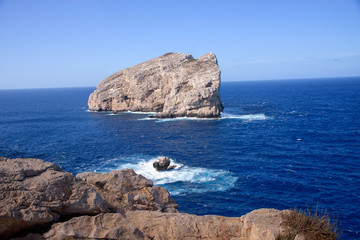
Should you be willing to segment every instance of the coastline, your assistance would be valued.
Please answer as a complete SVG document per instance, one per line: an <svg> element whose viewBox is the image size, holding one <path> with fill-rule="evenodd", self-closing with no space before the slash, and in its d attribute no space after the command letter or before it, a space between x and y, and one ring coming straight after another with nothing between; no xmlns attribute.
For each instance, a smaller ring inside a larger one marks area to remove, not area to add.
<svg viewBox="0 0 360 240"><path fill-rule="evenodd" d="M177 205L166 189L158 186L153 186L152 182L130 169L119 170L104 174L87 172L79 174L75 177L54 164L38 159L14 159L0 158L0 167L1 193L3 197L0 208L0 234L1 238L32 239L63 239L67 238L76 239L80 238L115 239L196 239L204 238L219 239L239 238L244 239L274 239L282 230L280 224L282 211L271 209L258 209L240 217L225 217L213 215L200 216L182 213L176 211Z"/></svg>

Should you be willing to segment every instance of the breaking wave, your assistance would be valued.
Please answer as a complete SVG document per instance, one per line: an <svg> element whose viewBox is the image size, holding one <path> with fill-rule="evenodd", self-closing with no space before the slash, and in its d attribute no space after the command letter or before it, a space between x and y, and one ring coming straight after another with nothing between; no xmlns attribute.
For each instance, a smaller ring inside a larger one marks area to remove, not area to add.
<svg viewBox="0 0 360 240"><path fill-rule="evenodd" d="M159 119L155 119L157 123L158 122L162 122L179 121L186 121L190 120L201 121L206 121L219 120L216 118L204 118L188 117L179 117L175 118L169 118ZM149 119L151 119L150 117Z"/></svg>
<svg viewBox="0 0 360 240"><path fill-rule="evenodd" d="M253 114L239 115L226 113L222 113L224 114L221 114L221 118L205 118L187 117L169 118L159 119L146 117L138 120L153 120L156 122L162 122L181 121L190 121L188 120L195 121L216 121L228 119L236 119L246 121L255 121L272 119L272 117L269 117L264 114L260 113L261 114Z"/></svg>
<svg viewBox="0 0 360 240"><path fill-rule="evenodd" d="M187 166L171 159L171 165L176 165L175 169L164 171L156 171L153 167L153 163L159 158L142 159L134 163L117 164L110 168L103 168L101 172L106 172L117 169L131 168L138 174L140 174L154 182L155 185L160 185L164 187L173 195L183 195L191 193L199 193L219 191L225 191L233 187L238 178L234 176L231 172L223 170Z"/></svg>
<svg viewBox="0 0 360 240"><path fill-rule="evenodd" d="M238 119L250 121L257 120L266 120L271 118L269 116L268 118L265 114L259 113L261 114L253 114L239 115L223 113L221 116L222 118L220 119Z"/></svg>
<svg viewBox="0 0 360 240"><path fill-rule="evenodd" d="M118 112L120 113L124 113L139 114L150 115L154 115L158 113L156 112L148 112L134 111L125 111L123 112Z"/></svg>
<svg viewBox="0 0 360 240"><path fill-rule="evenodd" d="M107 114L112 116L114 115L127 114L148 115L146 116L137 120L151 120L159 123L163 122L184 121L216 121L228 119L236 119L246 121L255 121L272 119L272 117L266 116L266 115L262 113L254 114L245 114L243 115L227 113L223 113L221 114L221 118L206 118L188 117L166 118L161 118L161 119L149 117L150 116L155 116L157 112L140 112L126 111L114 113L115 112L108 111ZM88 112L97 112L99 111L85 110Z"/></svg>

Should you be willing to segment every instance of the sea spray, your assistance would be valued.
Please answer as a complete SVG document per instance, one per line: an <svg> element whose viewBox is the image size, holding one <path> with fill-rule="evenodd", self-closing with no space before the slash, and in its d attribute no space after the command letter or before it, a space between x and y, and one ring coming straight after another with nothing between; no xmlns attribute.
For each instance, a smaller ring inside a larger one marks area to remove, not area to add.
<svg viewBox="0 0 360 240"><path fill-rule="evenodd" d="M99 172L106 172L117 169L124 169L129 168L133 169L136 173L140 174L153 181L155 185L167 186L166 187L172 195L179 195L191 193L200 193L212 191L225 191L233 187L238 178L234 176L231 172L224 170L195 167L188 166L171 159L171 165L177 165L174 169L163 171L158 171L153 168L153 162L157 161L158 157L151 157L151 158L131 156L127 159L128 163L123 163L125 159L124 158L107 161L107 165L102 168L102 170L93 170Z"/></svg>
<svg viewBox="0 0 360 240"><path fill-rule="evenodd" d="M236 119L244 121L255 121L268 120L273 118L261 113L257 114L247 114L243 115L235 114L223 113L222 115L221 113L221 118L205 118L187 117L167 118L162 119L152 118L148 117L139 119L137 120L152 120L159 123L165 122L180 121L216 121L228 119Z"/></svg>

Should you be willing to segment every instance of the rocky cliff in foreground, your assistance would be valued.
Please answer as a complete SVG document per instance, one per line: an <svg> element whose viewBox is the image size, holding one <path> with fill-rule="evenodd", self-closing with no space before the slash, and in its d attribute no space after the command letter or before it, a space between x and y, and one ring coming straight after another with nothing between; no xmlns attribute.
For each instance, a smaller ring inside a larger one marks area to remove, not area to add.
<svg viewBox="0 0 360 240"><path fill-rule="evenodd" d="M235 239L243 240L260 239L274 239L280 232L281 211L273 209L259 209L241 217L201 216L179 213L176 209L177 205L166 189L154 185L151 181L129 169L115 171L103 174L97 173L81 173L75 177L70 173L64 171L54 164L37 159L14 159L0 158L0 239L14 238L19 239L156 239Z"/></svg>
<svg viewBox="0 0 360 240"><path fill-rule="evenodd" d="M97 111L130 111L157 112L155 117L162 118L183 117L218 118L223 109L220 97L220 71L218 66L216 57L212 52L195 59L190 54L173 53L169 53L120 71L103 80L89 97L88 104L90 110Z"/></svg>

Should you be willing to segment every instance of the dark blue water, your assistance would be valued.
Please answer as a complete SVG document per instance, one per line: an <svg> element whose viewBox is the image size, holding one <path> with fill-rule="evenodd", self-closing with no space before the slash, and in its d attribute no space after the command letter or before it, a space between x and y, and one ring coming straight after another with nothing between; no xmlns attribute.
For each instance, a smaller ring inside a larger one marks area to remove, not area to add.
<svg viewBox="0 0 360 240"><path fill-rule="evenodd" d="M360 78L337 79L222 83L222 99L225 107L224 118L219 120L204 120L182 119L173 121L149 120L148 115L129 113L114 114L87 112L87 97L95 88L50 89L28 90L0 90L0 156L11 157L36 157L58 164L65 170L75 173L86 171L104 172L119 168L130 167L168 189L179 205L179 211L198 214L219 214L227 216L239 216L259 208L274 208L281 209L296 208L325 209L340 222L343 233L342 239L360 239ZM151 167L153 159L163 155L170 157L179 166L174 171L156 174Z"/></svg>

